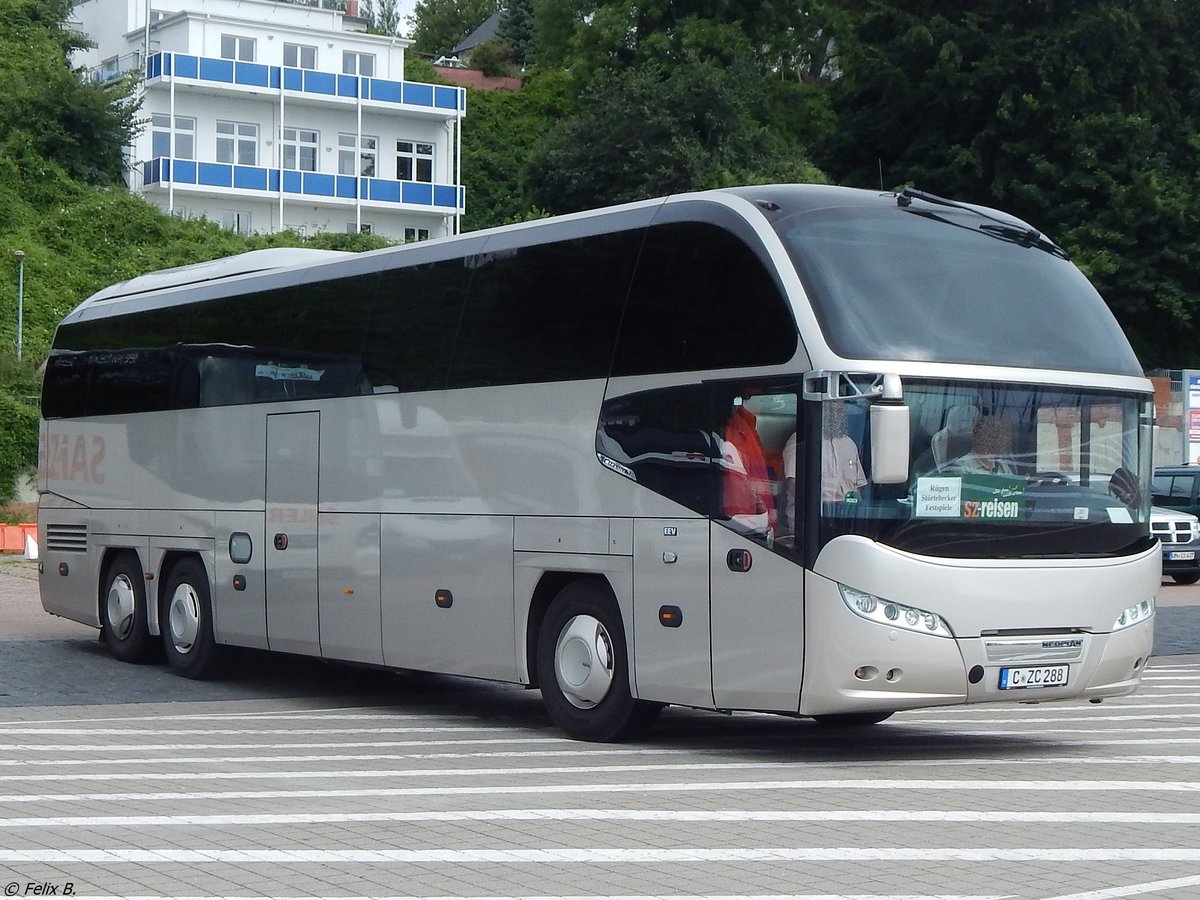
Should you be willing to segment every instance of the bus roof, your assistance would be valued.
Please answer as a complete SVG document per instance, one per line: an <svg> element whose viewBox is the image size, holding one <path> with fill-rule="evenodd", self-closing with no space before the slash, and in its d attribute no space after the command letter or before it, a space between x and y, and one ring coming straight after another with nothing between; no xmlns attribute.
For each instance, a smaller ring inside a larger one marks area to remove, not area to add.
<svg viewBox="0 0 1200 900"><path fill-rule="evenodd" d="M104 288L94 294L86 301L89 305L121 299L165 289L218 281L244 275L274 270L305 266L356 255L350 252L301 248L267 248L194 264L154 271Z"/></svg>

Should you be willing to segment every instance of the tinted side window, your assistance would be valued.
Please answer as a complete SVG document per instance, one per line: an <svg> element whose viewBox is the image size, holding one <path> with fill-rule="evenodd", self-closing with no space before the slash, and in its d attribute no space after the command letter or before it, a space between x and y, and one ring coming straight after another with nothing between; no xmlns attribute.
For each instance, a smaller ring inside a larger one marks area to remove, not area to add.
<svg viewBox="0 0 1200 900"><path fill-rule="evenodd" d="M88 379L88 362L85 354L56 350L50 353L44 374L41 401L42 416L47 419L82 416L86 414Z"/></svg>
<svg viewBox="0 0 1200 900"><path fill-rule="evenodd" d="M455 335L458 329L471 275L463 260L458 259L383 272L379 277L379 286L364 344L363 357L368 376L377 389L391 387L401 391L439 390L445 387Z"/></svg>
<svg viewBox="0 0 1200 900"><path fill-rule="evenodd" d="M467 308L455 347L449 385L455 387L575 380L607 377L628 285L643 232L636 230L482 254L469 261L475 268Z"/></svg>
<svg viewBox="0 0 1200 900"><path fill-rule="evenodd" d="M176 371L177 355L174 349L185 313L181 308L167 308L122 317L106 318L75 323L60 328L48 363L43 389L43 415L49 418L86 415L108 415L195 405L195 383Z"/></svg>
<svg viewBox="0 0 1200 900"><path fill-rule="evenodd" d="M650 227L632 286L613 368L613 375L660 373L787 363L797 348L797 328L789 308L766 267L749 247L731 233L712 224L682 223Z"/></svg>
<svg viewBox="0 0 1200 900"><path fill-rule="evenodd" d="M798 386L794 383L771 384L726 382L664 388L610 399L603 404L597 437L597 452L603 464L637 483L778 552L791 555L800 547L803 486L803 438L799 433Z"/></svg>
<svg viewBox="0 0 1200 900"><path fill-rule="evenodd" d="M1171 497L1190 502L1193 494L1194 476L1190 475L1180 476L1176 475L1174 479L1171 492Z"/></svg>
<svg viewBox="0 0 1200 900"><path fill-rule="evenodd" d="M718 507L713 460L719 456L719 423L712 406L708 389L700 384L649 391L608 400L602 407L597 439L597 451L606 464L647 488L706 516L717 515Z"/></svg>

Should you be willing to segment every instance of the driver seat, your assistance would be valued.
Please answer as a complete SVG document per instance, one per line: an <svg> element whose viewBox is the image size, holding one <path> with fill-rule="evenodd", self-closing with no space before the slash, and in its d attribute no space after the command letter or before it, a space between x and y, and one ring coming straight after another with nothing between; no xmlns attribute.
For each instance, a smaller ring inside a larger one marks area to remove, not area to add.
<svg viewBox="0 0 1200 900"><path fill-rule="evenodd" d="M960 404L950 407L946 415L945 426L932 435L930 444L936 468L940 470L949 462L969 452L972 448L972 435L975 422L981 412L977 406Z"/></svg>

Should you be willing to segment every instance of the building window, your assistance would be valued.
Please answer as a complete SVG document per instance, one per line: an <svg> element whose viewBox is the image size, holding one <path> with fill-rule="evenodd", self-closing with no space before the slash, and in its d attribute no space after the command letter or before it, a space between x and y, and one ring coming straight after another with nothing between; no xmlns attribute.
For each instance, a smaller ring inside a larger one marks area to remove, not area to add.
<svg viewBox="0 0 1200 900"><path fill-rule="evenodd" d="M221 58L225 59L249 62L253 62L256 57L256 39L237 35L223 34L221 38Z"/></svg>
<svg viewBox="0 0 1200 900"><path fill-rule="evenodd" d="M174 153L171 147L171 118L169 114L155 113L151 116L152 124L152 158L169 157L190 160L195 159L195 132L196 122L195 117L175 116Z"/></svg>
<svg viewBox="0 0 1200 900"><path fill-rule="evenodd" d="M346 228L346 232L350 234L373 234L373 225L369 223L365 223L357 224L353 222L348 222Z"/></svg>
<svg viewBox="0 0 1200 900"><path fill-rule="evenodd" d="M358 75L368 77L374 77L375 71L375 55L346 50L343 54L343 60L342 73L348 75Z"/></svg>
<svg viewBox="0 0 1200 900"><path fill-rule="evenodd" d="M397 180L414 181L429 183L433 181L432 172L434 145L430 143L425 143L399 140L397 144Z"/></svg>
<svg viewBox="0 0 1200 900"><path fill-rule="evenodd" d="M285 43L283 47L284 67L316 70L317 47L311 46Z"/></svg>
<svg viewBox="0 0 1200 900"><path fill-rule="evenodd" d="M251 215L249 212L222 210L222 227L228 230L235 231L241 234L249 234L251 229Z"/></svg>
<svg viewBox="0 0 1200 900"><path fill-rule="evenodd" d="M404 240L406 243L411 242L428 240L430 236L429 230L425 228L404 228Z"/></svg>
<svg viewBox="0 0 1200 900"><path fill-rule="evenodd" d="M378 141L378 137L362 135L356 138L356 134L343 133L339 135L338 174L350 176L375 177ZM357 154L355 150L356 140L359 148Z"/></svg>
<svg viewBox="0 0 1200 900"><path fill-rule="evenodd" d="M249 166L257 166L258 132L258 124L238 123L218 120L216 124L217 137L216 146L217 162Z"/></svg>
<svg viewBox="0 0 1200 900"><path fill-rule="evenodd" d="M318 131L284 127L283 132L283 143L282 147L283 157L282 168L312 172L317 172L317 164L319 135Z"/></svg>

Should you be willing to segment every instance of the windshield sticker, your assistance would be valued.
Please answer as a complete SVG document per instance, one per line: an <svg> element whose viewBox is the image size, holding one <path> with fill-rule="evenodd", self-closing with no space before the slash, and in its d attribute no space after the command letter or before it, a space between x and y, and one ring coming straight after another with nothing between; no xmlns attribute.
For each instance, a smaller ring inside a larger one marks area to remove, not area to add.
<svg viewBox="0 0 1200 900"><path fill-rule="evenodd" d="M260 365L256 365L255 376L278 381L295 381L316 382L320 381L325 371L301 366L283 366L275 364Z"/></svg>
<svg viewBox="0 0 1200 900"><path fill-rule="evenodd" d="M1124 507L1111 507L1106 509L1110 522L1120 524L1129 524L1134 521L1129 510Z"/></svg>
<svg viewBox="0 0 1200 900"><path fill-rule="evenodd" d="M992 520L1021 520L1025 515L1024 480L1018 477L995 475L972 474L952 477L921 477L917 479L914 516L919 517L962 518Z"/></svg>
<svg viewBox="0 0 1200 900"><path fill-rule="evenodd" d="M914 515L918 517L945 517L956 518L961 517L962 481L961 477L918 477L916 487L915 508Z"/></svg>

